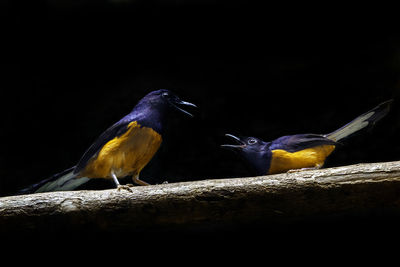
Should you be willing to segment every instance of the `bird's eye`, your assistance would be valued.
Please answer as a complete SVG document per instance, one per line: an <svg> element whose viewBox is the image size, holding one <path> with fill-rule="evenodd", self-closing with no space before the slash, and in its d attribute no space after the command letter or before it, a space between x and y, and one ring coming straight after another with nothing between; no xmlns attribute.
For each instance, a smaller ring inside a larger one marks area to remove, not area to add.
<svg viewBox="0 0 400 267"><path fill-rule="evenodd" d="M167 92L165 92L163 93L162 94L163 97L168 97L169 95L169 93Z"/></svg>
<svg viewBox="0 0 400 267"><path fill-rule="evenodd" d="M257 143L257 140L253 138L251 138L248 140L248 144L251 145Z"/></svg>

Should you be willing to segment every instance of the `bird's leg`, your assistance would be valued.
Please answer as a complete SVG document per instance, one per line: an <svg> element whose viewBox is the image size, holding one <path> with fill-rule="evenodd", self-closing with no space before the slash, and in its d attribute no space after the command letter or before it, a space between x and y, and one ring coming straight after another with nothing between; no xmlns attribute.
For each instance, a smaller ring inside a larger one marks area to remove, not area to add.
<svg viewBox="0 0 400 267"><path fill-rule="evenodd" d="M146 182L139 179L139 174L135 175L133 175L132 178L133 182L138 185L145 186L151 185L150 184Z"/></svg>
<svg viewBox="0 0 400 267"><path fill-rule="evenodd" d="M116 186L118 191L123 190L121 189L128 190L129 192L133 192L132 191L129 186L125 185L120 185L120 184L117 177L113 171L111 171L111 175Z"/></svg>
<svg viewBox="0 0 400 267"><path fill-rule="evenodd" d="M111 170L111 175L116 186L116 187L120 186L120 184L114 172L112 171Z"/></svg>

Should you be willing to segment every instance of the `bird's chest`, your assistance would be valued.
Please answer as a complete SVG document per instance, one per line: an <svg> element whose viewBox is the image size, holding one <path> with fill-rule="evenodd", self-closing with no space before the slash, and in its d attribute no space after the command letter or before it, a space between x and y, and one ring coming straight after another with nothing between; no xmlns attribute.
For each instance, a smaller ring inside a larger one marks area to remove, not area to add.
<svg viewBox="0 0 400 267"><path fill-rule="evenodd" d="M280 149L272 150L271 160L270 165L269 174L281 173L292 169L311 168L318 166L322 166L327 156L329 156L336 146L333 145L323 145L309 148L294 152L290 152Z"/></svg>
<svg viewBox="0 0 400 267"><path fill-rule="evenodd" d="M122 177L130 175L138 174L151 159L160 147L162 140L161 135L152 129L147 127L142 127L134 125L124 134L111 140L105 144L98 154L97 157L92 159L85 169L82 175L91 178L111 178L111 171L118 177Z"/></svg>

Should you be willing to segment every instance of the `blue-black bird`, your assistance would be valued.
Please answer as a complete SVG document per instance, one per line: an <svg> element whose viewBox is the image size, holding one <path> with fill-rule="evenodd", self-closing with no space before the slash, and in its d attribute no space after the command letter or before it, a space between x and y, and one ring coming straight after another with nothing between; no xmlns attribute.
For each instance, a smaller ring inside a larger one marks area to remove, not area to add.
<svg viewBox="0 0 400 267"><path fill-rule="evenodd" d="M238 153L250 167L254 170L256 175L263 175L280 173L298 169L312 169L321 168L324 164L326 159L335 149L339 141L355 133L368 126L373 125L382 118L389 112L392 101L391 99L379 105L373 109L359 116L347 124L332 133L326 134L299 134L284 136L276 139L270 142L266 142L254 137L242 137L240 138L230 134L225 135L236 141L238 145L227 144L221 146L231 149Z"/></svg>
<svg viewBox="0 0 400 267"><path fill-rule="evenodd" d="M176 109L191 116L193 115L183 109L179 106L184 105L196 107L194 104L181 100L177 95L170 91L165 89L152 91L140 100L130 113L125 116L102 133L84 154L75 166L27 188L20 191L20 193L35 193L40 192L73 190L93 178L102 178L113 179L117 187L121 188L118 179L123 177L132 176L133 182L139 185L149 185L146 182L139 179L139 174L152 158L159 148L162 142L163 127L165 123L166 118L172 109Z"/></svg>

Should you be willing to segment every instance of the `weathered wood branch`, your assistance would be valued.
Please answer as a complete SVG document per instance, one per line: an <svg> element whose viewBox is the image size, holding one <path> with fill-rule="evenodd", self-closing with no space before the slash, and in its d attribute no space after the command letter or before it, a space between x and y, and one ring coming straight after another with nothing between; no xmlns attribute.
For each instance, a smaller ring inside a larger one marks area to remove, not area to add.
<svg viewBox="0 0 400 267"><path fill-rule="evenodd" d="M367 214L371 212L389 212L397 216L400 215L400 161L383 163L361 164L341 167L257 177L210 180L166 184L132 188L132 192L118 190L54 192L0 198L0 232L27 231L32 230L91 229L115 231L139 231L145 229L162 229L210 225L221 225L239 223L266 222L281 222L350 214Z"/></svg>

